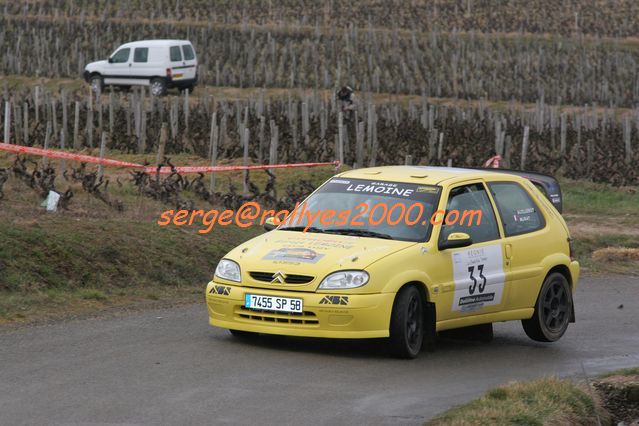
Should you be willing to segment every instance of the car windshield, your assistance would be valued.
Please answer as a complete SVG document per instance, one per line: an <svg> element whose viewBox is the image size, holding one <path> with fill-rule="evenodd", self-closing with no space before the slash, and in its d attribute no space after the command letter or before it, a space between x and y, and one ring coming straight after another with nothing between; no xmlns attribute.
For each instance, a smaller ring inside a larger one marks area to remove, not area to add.
<svg viewBox="0 0 639 426"><path fill-rule="evenodd" d="M408 241L428 241L431 231L430 219L439 201L441 190L440 186L346 178L332 178L297 208L296 214L290 216L278 229L283 230L338 234Z"/></svg>

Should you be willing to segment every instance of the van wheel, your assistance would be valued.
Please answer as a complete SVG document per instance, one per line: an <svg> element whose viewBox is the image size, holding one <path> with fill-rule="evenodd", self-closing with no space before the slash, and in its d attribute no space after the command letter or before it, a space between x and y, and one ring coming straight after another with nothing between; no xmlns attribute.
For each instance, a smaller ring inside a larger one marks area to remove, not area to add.
<svg viewBox="0 0 639 426"><path fill-rule="evenodd" d="M130 91L131 87L132 86L126 85L122 85L124 86L119 86L120 91L124 93L128 93Z"/></svg>
<svg viewBox="0 0 639 426"><path fill-rule="evenodd" d="M536 303L533 318L521 321L525 332L532 340L543 342L553 342L559 340L565 332L570 321L573 305L572 296L569 284L564 275L560 273L552 273L545 279Z"/></svg>
<svg viewBox="0 0 639 426"><path fill-rule="evenodd" d="M187 93L192 94L194 92L195 88L194 86L188 86L180 89L181 94L182 93L184 93L189 92Z"/></svg>
<svg viewBox="0 0 639 426"><path fill-rule="evenodd" d="M230 329L229 332L236 338L242 339L246 339L254 337L258 334L254 332Z"/></svg>
<svg viewBox="0 0 639 426"><path fill-rule="evenodd" d="M92 90L97 94L101 94L102 91L104 87L104 83L103 78L98 74L96 74L90 77L90 85Z"/></svg>
<svg viewBox="0 0 639 426"><path fill-rule="evenodd" d="M155 78L151 80L151 91L152 95L157 96L162 96L166 94L167 90L167 85L165 80L161 78Z"/></svg>
<svg viewBox="0 0 639 426"><path fill-rule="evenodd" d="M418 289L413 286L401 288L395 299L391 316L390 329L390 348L394 355L398 357L411 359L417 357L422 347L424 336L424 306L421 295Z"/></svg>

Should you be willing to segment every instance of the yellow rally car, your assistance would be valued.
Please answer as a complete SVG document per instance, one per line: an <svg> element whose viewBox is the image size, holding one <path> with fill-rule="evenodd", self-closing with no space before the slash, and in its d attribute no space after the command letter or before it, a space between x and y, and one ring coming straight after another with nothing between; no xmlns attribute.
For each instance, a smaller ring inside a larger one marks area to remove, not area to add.
<svg viewBox="0 0 639 426"><path fill-rule="evenodd" d="M443 167L389 166L348 171L331 178L306 199L295 216L275 229L239 245L220 261L206 291L210 324L230 330L233 335L245 337L258 333L331 338L389 338L390 347L398 356L412 358L441 331L511 320L521 320L526 334L534 340L548 342L559 340L574 319L573 294L579 275L579 264L573 257L569 231L559 211L561 204L558 185L552 178L546 176L546 187L533 178L495 171ZM323 216L313 217L318 210Z"/></svg>

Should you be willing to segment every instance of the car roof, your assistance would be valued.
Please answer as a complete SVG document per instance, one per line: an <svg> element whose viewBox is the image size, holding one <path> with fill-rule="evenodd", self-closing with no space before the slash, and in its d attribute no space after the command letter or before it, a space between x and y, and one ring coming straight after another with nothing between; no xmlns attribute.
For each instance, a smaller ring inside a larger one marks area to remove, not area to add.
<svg viewBox="0 0 639 426"><path fill-rule="evenodd" d="M147 47L151 47L166 46L181 43L181 44L185 43L192 44L189 40L165 39L159 39L155 40L142 40L125 43L119 47L136 47L140 46Z"/></svg>
<svg viewBox="0 0 639 426"><path fill-rule="evenodd" d="M503 180L506 178L514 180L521 180L518 176L493 172L488 169L474 169L450 167L424 166L382 166L377 167L349 170L338 175L341 177L360 179L377 179L386 181L438 185L448 181L447 183L453 183L458 181L476 179L480 178L487 179L494 178L498 180Z"/></svg>

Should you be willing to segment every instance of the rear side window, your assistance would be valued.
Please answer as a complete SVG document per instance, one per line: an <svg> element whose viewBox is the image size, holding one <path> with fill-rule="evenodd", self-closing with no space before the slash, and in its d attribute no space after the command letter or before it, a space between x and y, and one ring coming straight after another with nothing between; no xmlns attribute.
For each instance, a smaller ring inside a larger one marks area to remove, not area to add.
<svg viewBox="0 0 639 426"><path fill-rule="evenodd" d="M189 45L183 45L182 48L185 60L191 60L195 59L195 55L193 50L191 46Z"/></svg>
<svg viewBox="0 0 639 426"><path fill-rule="evenodd" d="M119 50L113 55L111 59L111 63L126 63L128 60L130 53L130 48L124 48Z"/></svg>
<svg viewBox="0 0 639 426"><path fill-rule="evenodd" d="M545 221L537 206L529 195L519 184L512 182L497 182L488 184L493 195L502 220L506 236L518 235L535 231L541 229L545 226Z"/></svg>
<svg viewBox="0 0 639 426"><path fill-rule="evenodd" d="M182 61L182 54L179 46L173 46L171 47L170 48L170 60L173 62Z"/></svg>
<svg viewBox="0 0 639 426"><path fill-rule="evenodd" d="M144 63L148 62L148 48L135 48L134 53L134 62L139 63Z"/></svg>

